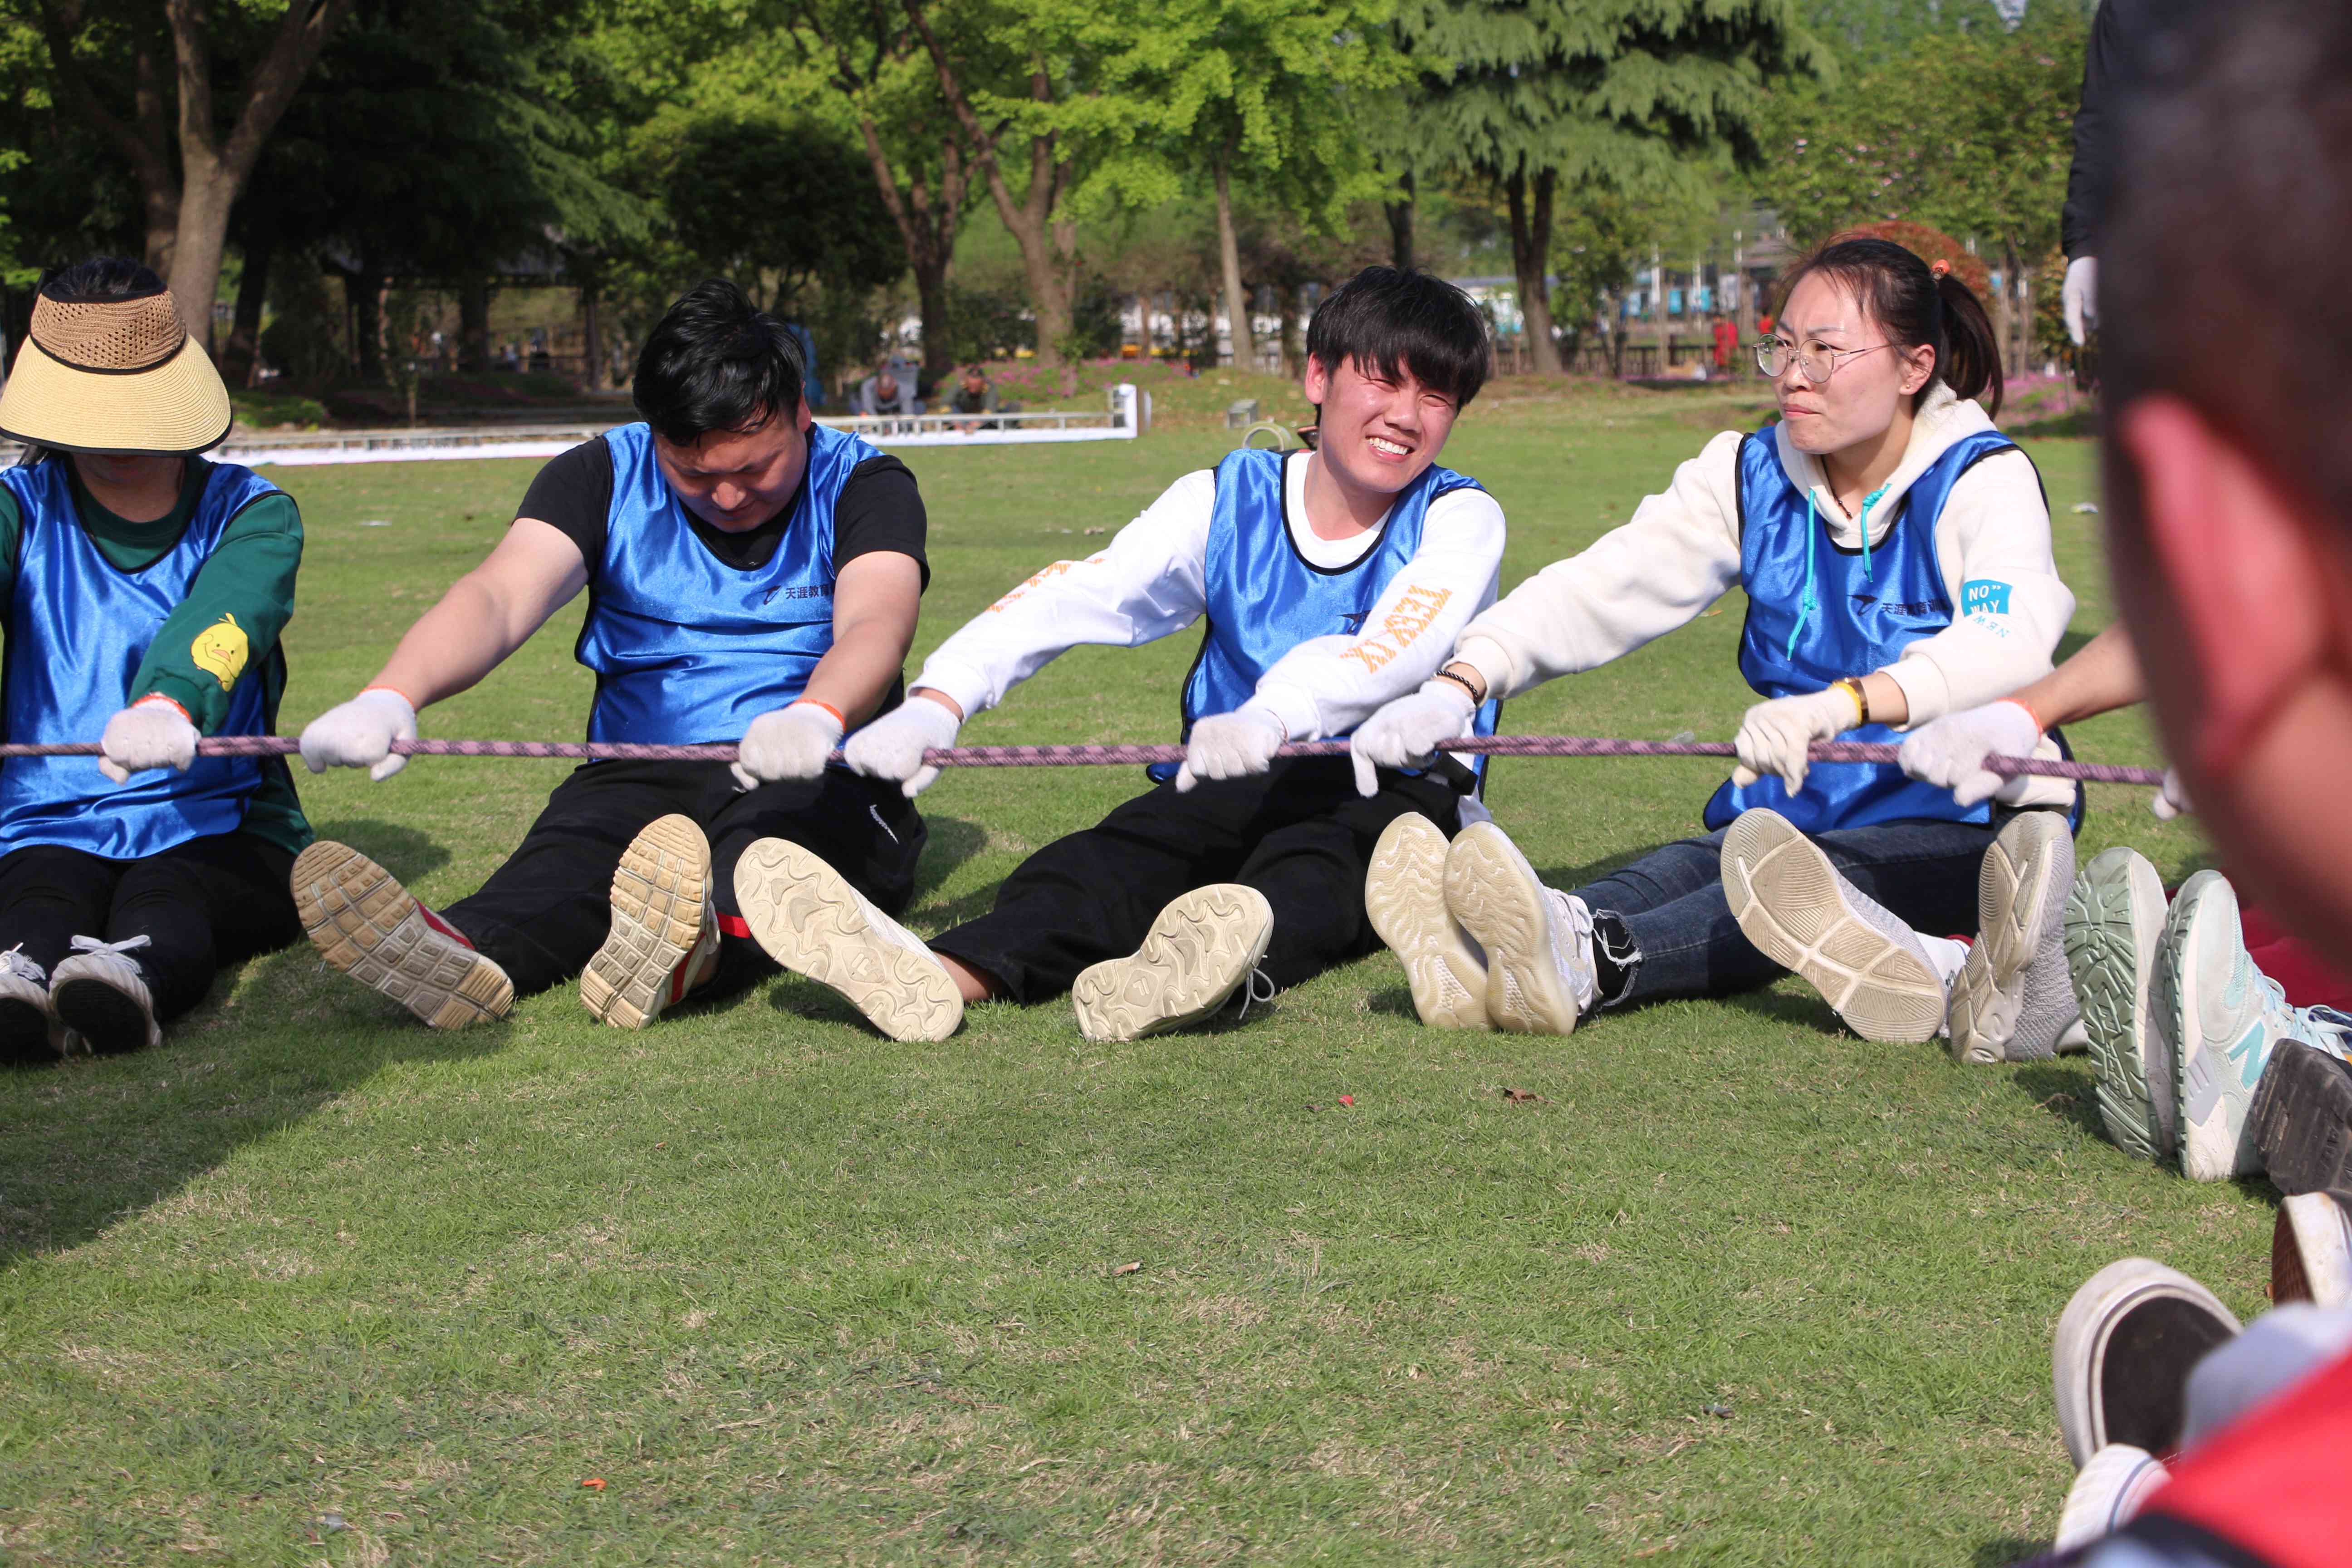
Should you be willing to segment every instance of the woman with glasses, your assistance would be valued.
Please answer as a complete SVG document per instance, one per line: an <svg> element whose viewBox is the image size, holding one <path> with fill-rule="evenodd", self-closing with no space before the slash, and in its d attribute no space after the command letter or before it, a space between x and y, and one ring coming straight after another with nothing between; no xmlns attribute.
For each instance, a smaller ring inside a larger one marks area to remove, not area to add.
<svg viewBox="0 0 2352 1568"><path fill-rule="evenodd" d="M1375 859L1367 898L1383 936L1404 961L1423 1019L1564 1034L1596 1008L1748 990L1798 970L1866 1037L1925 1041L1945 1026L1949 993L1956 1049L2047 1052L2074 1016L2056 923L2072 875L2071 786L2047 780L1998 813L1875 763L1808 763L1812 741L1880 741L2045 673L2075 604L2053 563L2047 507L2033 464L1991 424L2001 397L1996 343L1983 309L1963 281L1892 242L1855 237L1829 244L1797 267L1757 363L1772 383L1780 417L1752 434L1719 434L1624 525L1532 578L1469 624L1440 674L1359 728L1351 744L1360 769L1423 764L1486 701L1605 664L1690 621L1736 585L1748 595L1738 672L1758 694L1735 740L1739 765L1704 807L1704 835L1667 845L1570 893L1547 889L1498 826L1481 823L1453 839L1418 820L1393 826ZM1977 947L1931 935L1978 928L1981 868L1988 909L2021 930Z"/></svg>

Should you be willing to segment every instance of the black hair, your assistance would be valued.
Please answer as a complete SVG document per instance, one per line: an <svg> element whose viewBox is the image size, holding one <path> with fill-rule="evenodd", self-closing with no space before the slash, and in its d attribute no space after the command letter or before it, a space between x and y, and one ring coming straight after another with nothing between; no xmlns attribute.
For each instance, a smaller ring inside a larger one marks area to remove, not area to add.
<svg viewBox="0 0 2352 1568"><path fill-rule="evenodd" d="M713 431L747 432L773 416L797 416L803 398L805 372L798 343L780 321L762 310L734 283L712 278L694 287L674 303L652 330L640 355L632 384L634 407L661 437L676 445L690 445Z"/></svg>
<svg viewBox="0 0 2352 1568"><path fill-rule="evenodd" d="M1880 237L1834 237L1801 260L1786 276L1780 289L1780 315L1801 279L1818 272L1846 287L1893 342L1906 349L1925 345L1934 349L1934 375L1962 399L1983 397L1988 415L1998 416L2003 395L1997 339L1983 306L1962 279L1948 271L1938 273L1910 249Z"/></svg>
<svg viewBox="0 0 2352 1568"><path fill-rule="evenodd" d="M1491 352L1486 321L1475 303L1461 289L1438 278L1415 270L1372 265L1360 271L1318 304L1307 329L1306 353L1331 375L1350 359L1389 379L1405 370L1423 385L1452 399L1458 409L1469 405L1491 371Z"/></svg>
<svg viewBox="0 0 2352 1568"><path fill-rule="evenodd" d="M2123 152L2103 227L2099 280L2100 372L2111 411L2148 395L2176 395L2235 443L2273 479L2352 529L2352 450L2343 435L2352 424L2352 300L2324 259L2352 246L2352 7L2265 0L2234 0L2229 5L2181 6L2137 52L2142 73L2127 92L2115 138ZM2110 448L2109 488L2133 483L2137 467Z"/></svg>
<svg viewBox="0 0 2352 1568"><path fill-rule="evenodd" d="M164 280L142 263L123 258L100 256L54 269L44 275L38 291L62 303L95 302L150 297L166 292Z"/></svg>

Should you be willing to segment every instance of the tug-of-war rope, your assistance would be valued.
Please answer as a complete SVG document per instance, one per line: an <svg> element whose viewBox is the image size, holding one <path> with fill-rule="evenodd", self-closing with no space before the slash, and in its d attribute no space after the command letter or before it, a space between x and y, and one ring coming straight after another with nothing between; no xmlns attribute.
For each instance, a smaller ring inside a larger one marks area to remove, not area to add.
<svg viewBox="0 0 2352 1568"><path fill-rule="evenodd" d="M623 742L562 742L421 739L392 742L393 752L412 755L583 760L735 761L739 751L733 744L663 745ZM924 762L938 767L1012 767L1127 765L1181 763L1187 752L1182 745L976 745L929 750ZM1683 756L1733 757L1730 742L1655 742L1580 736L1469 736L1446 743L1450 752L1543 757ZM2165 775L2159 769L1997 755L1985 758L1986 770L2006 776L2027 774L2095 783L2161 786ZM290 737L205 737L196 743L200 756L294 755L299 742ZM1899 748L1886 743L1831 742L1812 743L1809 753L1815 762L1895 763ZM0 757L98 755L102 748L96 742L46 744L0 742ZM1284 745L1276 754L1283 757L1346 756L1349 748L1344 740Z"/></svg>

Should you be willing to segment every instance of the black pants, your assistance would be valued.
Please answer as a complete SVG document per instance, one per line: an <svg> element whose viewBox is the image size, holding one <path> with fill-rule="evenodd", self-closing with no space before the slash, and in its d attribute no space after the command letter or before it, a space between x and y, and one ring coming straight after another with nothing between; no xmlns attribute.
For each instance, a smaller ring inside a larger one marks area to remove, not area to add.
<svg viewBox="0 0 2352 1568"><path fill-rule="evenodd" d="M1096 826L1061 838L1029 858L1004 881L992 912L939 936L932 948L997 979L1013 999L1030 1003L1067 990L1086 966L1135 952L1161 907L1182 893L1212 882L1241 882L1264 893L1273 910L1275 929L1262 969L1277 986L1287 987L1380 946L1365 909L1362 888L1379 835L1399 816L1419 812L1451 835L1456 824L1458 795L1442 780L1382 771L1381 791L1369 800L1357 795L1347 757L1277 760L1264 776L1202 783L1187 795L1166 783L1118 807Z"/></svg>
<svg viewBox="0 0 2352 1568"><path fill-rule="evenodd" d="M33 846L0 857L0 950L21 945L24 954L50 973L70 952L70 939L79 934L114 942L146 935L150 945L129 953L146 977L159 1022L178 1016L204 998L219 966L282 947L303 935L289 884L294 857L282 847L250 833L200 837L146 858L118 861L60 847Z"/></svg>
<svg viewBox="0 0 2352 1568"><path fill-rule="evenodd" d="M623 852L639 831L660 816L682 814L700 825L713 850L713 899L722 919L721 990L773 972L774 966L742 928L733 891L733 868L743 849L760 837L785 838L820 856L877 905L895 915L909 900L927 827L898 785L830 767L815 780L781 781L742 793L724 763L601 762L582 765L560 784L516 851L478 890L441 913L505 971L520 995L543 991L579 973L610 931L610 885Z"/></svg>

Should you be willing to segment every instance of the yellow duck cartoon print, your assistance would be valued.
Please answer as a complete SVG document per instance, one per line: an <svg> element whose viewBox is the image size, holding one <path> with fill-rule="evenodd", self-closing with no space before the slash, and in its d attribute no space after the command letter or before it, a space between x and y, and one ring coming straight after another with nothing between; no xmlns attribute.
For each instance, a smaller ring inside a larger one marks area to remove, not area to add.
<svg viewBox="0 0 2352 1568"><path fill-rule="evenodd" d="M201 631L191 645L191 658L195 665L214 676L225 692L231 689L247 664L250 645L247 633L236 622L233 615L225 614L220 620Z"/></svg>

